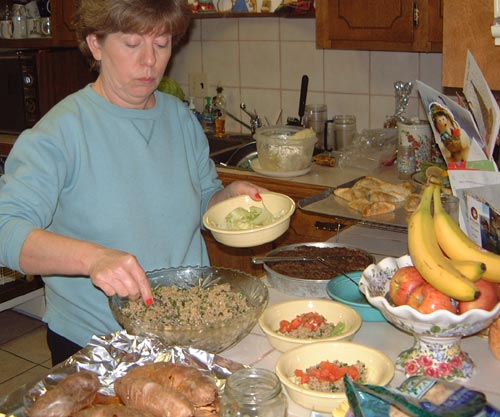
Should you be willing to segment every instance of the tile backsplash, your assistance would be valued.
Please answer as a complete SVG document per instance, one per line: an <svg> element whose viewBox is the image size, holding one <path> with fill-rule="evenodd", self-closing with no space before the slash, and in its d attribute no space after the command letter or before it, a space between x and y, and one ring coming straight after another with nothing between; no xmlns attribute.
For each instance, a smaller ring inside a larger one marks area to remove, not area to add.
<svg viewBox="0 0 500 417"><path fill-rule="evenodd" d="M256 111L265 123L275 124L281 111L283 124L290 117L298 117L300 89L302 74L309 76L307 103L327 103L329 119L337 114L354 114L357 119L358 130L382 127L386 117L393 114L395 109L394 81L414 81L418 79L441 91L442 54L436 53L391 52L317 49L315 42L315 20L311 18L291 18L257 17L252 18L213 18L193 21L188 42L174 52L168 70L168 75L178 81L188 96L188 74L192 72L204 72L208 74L209 94L214 97L217 84L223 86L228 104L228 110L246 122L250 119L238 109L242 101L250 111ZM425 118L416 89L413 90L406 115ZM227 132L249 132L238 123L227 119ZM203 99L195 99L197 110L202 110Z"/></svg>

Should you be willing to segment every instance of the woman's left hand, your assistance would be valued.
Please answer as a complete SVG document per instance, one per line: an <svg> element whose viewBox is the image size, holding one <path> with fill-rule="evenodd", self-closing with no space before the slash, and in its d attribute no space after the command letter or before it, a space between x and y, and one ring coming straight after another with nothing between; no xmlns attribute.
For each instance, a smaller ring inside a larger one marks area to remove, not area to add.
<svg viewBox="0 0 500 417"><path fill-rule="evenodd" d="M249 195L252 199L256 201L260 201L261 199L260 193L268 192L267 188L260 187L252 183L245 181L234 181L223 189L214 194L208 205L210 207L215 204L222 201L232 197L235 197L239 195Z"/></svg>

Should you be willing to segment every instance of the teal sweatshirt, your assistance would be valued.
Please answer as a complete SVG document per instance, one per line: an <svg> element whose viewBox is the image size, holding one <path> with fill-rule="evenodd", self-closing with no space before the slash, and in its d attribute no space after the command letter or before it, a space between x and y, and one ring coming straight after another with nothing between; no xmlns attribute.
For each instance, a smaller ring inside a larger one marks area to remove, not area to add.
<svg viewBox="0 0 500 417"><path fill-rule="evenodd" d="M0 264L19 271L20 250L28 234L35 228L42 228L53 232L125 251L135 255L146 271L166 267L208 265L209 261L204 241L200 231L202 217L213 194L223 187L209 155L208 143L200 125L186 106L178 98L156 91L156 105L151 109L142 110L121 108L109 102L93 91L90 85L64 99L50 110L35 127L22 133L17 140L6 162L5 175L0 178ZM93 335L103 335L120 329L109 308L107 295L92 285L89 277L44 276L47 309L44 318L51 330L82 346L86 345Z"/></svg>

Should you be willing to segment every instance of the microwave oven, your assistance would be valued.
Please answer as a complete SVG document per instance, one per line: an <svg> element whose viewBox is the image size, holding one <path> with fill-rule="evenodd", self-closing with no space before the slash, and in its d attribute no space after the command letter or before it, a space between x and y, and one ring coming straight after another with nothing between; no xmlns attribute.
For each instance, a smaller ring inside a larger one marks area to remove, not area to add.
<svg viewBox="0 0 500 417"><path fill-rule="evenodd" d="M95 80L96 74L91 72L87 63L77 48L57 48L59 49L15 50L0 51L0 133L17 134L28 128L33 127L40 118L54 105L63 98Z"/></svg>

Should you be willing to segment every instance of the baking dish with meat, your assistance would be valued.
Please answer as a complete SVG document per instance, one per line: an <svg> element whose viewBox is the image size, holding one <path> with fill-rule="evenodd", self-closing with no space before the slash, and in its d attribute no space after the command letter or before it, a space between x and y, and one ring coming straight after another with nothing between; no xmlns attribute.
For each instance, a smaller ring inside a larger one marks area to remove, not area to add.
<svg viewBox="0 0 500 417"><path fill-rule="evenodd" d="M152 306L147 306L140 301L134 301L116 296L110 298L110 307L118 322L131 334L158 338L169 346L191 347L213 353L218 353L236 344L250 332L268 303L268 290L263 282L252 275L233 269L205 266L207 267L187 267L163 269L147 272L154 294L154 302Z"/></svg>
<svg viewBox="0 0 500 417"><path fill-rule="evenodd" d="M307 258L311 260L270 262L264 261L263 265L267 275L267 279L270 286L288 294L301 297L327 297L327 283L336 276L355 271L362 271L369 265L375 262L374 257L369 253L353 246L334 242L310 242L283 246L266 253L266 257L292 257Z"/></svg>

